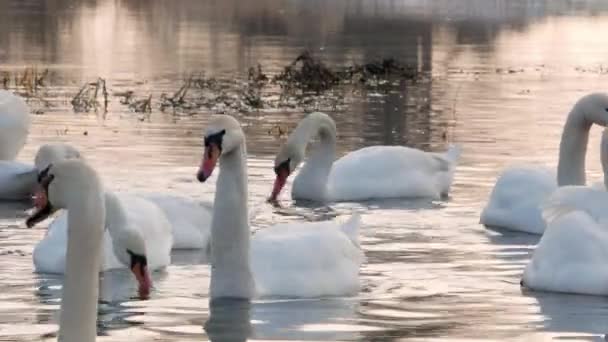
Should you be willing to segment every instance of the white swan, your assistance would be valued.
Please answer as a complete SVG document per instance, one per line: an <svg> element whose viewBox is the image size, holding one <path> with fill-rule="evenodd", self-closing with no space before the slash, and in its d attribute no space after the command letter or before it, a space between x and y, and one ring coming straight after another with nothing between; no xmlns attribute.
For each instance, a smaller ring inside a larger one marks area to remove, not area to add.
<svg viewBox="0 0 608 342"><path fill-rule="evenodd" d="M488 203L481 214L480 223L487 225L538 234L542 234L545 229L545 223L542 218L541 209L541 202L556 190L558 186L575 185L585 185L585 157L590 127L593 123L603 126L608 126L608 98L606 94L595 93L585 96L578 100L570 112L566 121L561 138L559 158L556 178L552 171L541 167L510 167L501 174L490 196Z"/></svg>
<svg viewBox="0 0 608 342"><path fill-rule="evenodd" d="M152 202L138 197L125 194L115 194L109 191L104 192L106 230L103 237L103 252L99 270L104 271L119 268L130 268L139 284L139 292L142 297L147 297L151 286L151 282L149 272L167 266L170 262L170 253L172 245L171 226L162 210ZM69 211L60 214L49 226L47 234L34 248L33 257L36 272L63 274L66 268L66 248L68 241ZM39 216L34 216L28 221L28 225L33 225L48 217L49 212L39 212Z"/></svg>
<svg viewBox="0 0 608 342"><path fill-rule="evenodd" d="M608 258L608 194L606 190L608 170L608 132L606 128L602 134L601 157L605 184L589 186L566 186L558 188L543 204L543 216L547 223L547 228L524 272L522 284L532 289L594 295L608 295L608 272L604 266Z"/></svg>
<svg viewBox="0 0 608 342"><path fill-rule="evenodd" d="M30 120L28 107L22 98L6 90L0 90L0 160L14 160L19 152L23 147L26 141L29 132Z"/></svg>
<svg viewBox="0 0 608 342"><path fill-rule="evenodd" d="M80 158L80 154L76 149L69 145L61 143L50 143L41 146L36 153L34 166L14 161L0 161L0 200L23 200L30 199L35 188L38 172L44 169L54 160L59 160L76 158Z"/></svg>
<svg viewBox="0 0 608 342"><path fill-rule="evenodd" d="M165 194L149 194L132 195L122 194L113 195L128 210L132 210L134 215L143 215L143 210L150 210L151 206L142 204L145 199L153 203L158 207L152 217L159 217L158 208L164 213L165 218L159 218L157 222L164 222L168 220L170 224L173 244L172 249L206 249L209 243L211 212L210 206L203 202ZM21 178L24 182L35 183L37 173L55 162L62 160L76 158L84 159L77 149L68 144L57 143L42 145L35 156L35 166L31 171L27 171ZM49 258L44 262L46 266L41 266L41 272L61 273L62 266L65 253L63 252L55 257ZM65 242L66 215L62 215L49 226L49 236L55 236ZM104 270L123 267L111 254L106 254ZM23 189L31 190L32 184L26 184ZM63 227L62 231L53 232L56 227ZM164 265L164 261L160 263L151 262L151 265ZM54 240L50 245L60 243ZM112 210L107 210L108 215L112 214ZM164 260L164 258L153 258L153 260L159 259ZM166 236L161 239L166 240ZM47 255L45 251L42 255Z"/></svg>
<svg viewBox="0 0 608 342"><path fill-rule="evenodd" d="M522 280L522 285L532 289L539 290L583 294L594 295L608 295L608 270L605 266L608 259L608 204L608 192L602 190L572 186L568 186L557 190L566 192L553 194L544 212L547 217L547 228L533 253L532 257L525 269ZM585 210L571 207L562 202L564 194L573 195L572 190L578 197L584 199L590 207ZM593 199L598 202L592 203Z"/></svg>
<svg viewBox="0 0 608 342"><path fill-rule="evenodd" d="M32 166L14 161L15 158L24 145L28 136L30 123L29 110L26 104L21 98L6 90L0 90L0 200L22 200L27 198L35 179L25 176L32 170Z"/></svg>
<svg viewBox="0 0 608 342"><path fill-rule="evenodd" d="M230 116L221 115L213 118L204 136L205 151L197 177L202 183L210 176L218 159L220 160L220 173L217 180L211 230L211 273L210 296L211 300L225 297L249 299L256 296L314 297L348 295L356 294L359 289L359 268L364 256L358 245L359 216L355 215L346 223L341 225L331 222L285 224L258 231L251 239L248 221L246 156L245 137L238 122Z"/></svg>
<svg viewBox="0 0 608 342"><path fill-rule="evenodd" d="M348 154L334 162L336 145L336 127L334 121L324 113L314 112L302 119L280 150L275 159L276 180L270 199L276 200L287 179L303 160L308 143L315 137L319 137L318 146L311 152L307 161L293 183L292 198L319 201L342 201L397 197L426 197L438 199L448 194L453 178L455 165L460 153L460 148L452 145L446 153L432 153L402 146L374 146L363 148Z"/></svg>
<svg viewBox="0 0 608 342"><path fill-rule="evenodd" d="M96 340L97 324L97 303L99 291L99 267L102 256L102 237L104 233L104 224L105 212L101 181L94 170L78 160L70 160L56 163L45 173L40 176L42 189L38 196L36 216L39 212L51 212L57 209L68 209L68 233L66 273L62 289L62 297L58 340L65 342L92 342Z"/></svg>

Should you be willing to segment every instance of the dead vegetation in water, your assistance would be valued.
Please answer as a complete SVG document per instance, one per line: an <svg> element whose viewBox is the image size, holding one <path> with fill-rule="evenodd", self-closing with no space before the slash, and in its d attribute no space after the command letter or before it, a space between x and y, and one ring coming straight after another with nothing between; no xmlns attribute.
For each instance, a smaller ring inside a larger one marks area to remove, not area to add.
<svg viewBox="0 0 608 342"><path fill-rule="evenodd" d="M387 58L360 64L355 63L344 66L331 66L309 52L305 51L297 56L278 73L273 75L267 74L260 64L250 67L245 74L240 77L232 75L210 77L201 72L188 75L177 89L159 94L152 92L142 94L138 87L143 83L133 81L131 89L120 86L121 90L112 92L118 104L126 107L129 111L137 114L142 121L156 111L178 115L192 115L199 112L226 113L267 111L280 110L298 110L307 111L322 110L333 111L345 109L351 94L357 94L362 87L382 91L406 81L416 81L420 76L415 69L407 66L392 58ZM35 112L43 113L51 104L45 100L44 90L49 88L49 70L32 67L18 72L0 71L0 86L14 90L25 97L42 103ZM99 77L96 81L86 83L72 91L74 95L70 102L74 112L102 112L105 118L110 100L108 93L109 87L104 78Z"/></svg>
<svg viewBox="0 0 608 342"><path fill-rule="evenodd" d="M0 70L0 83L3 89L12 91L20 96L22 96L31 107L34 114L42 114L47 110L52 107L51 102L46 99L44 94L47 87L50 72L48 68L41 70L35 66L29 66L21 70Z"/></svg>
<svg viewBox="0 0 608 342"><path fill-rule="evenodd" d="M84 84L76 95L72 98L71 102L74 112L89 112L93 110L97 112L101 108L105 114L108 109L108 105L109 101L107 88L105 79L100 77L94 82L89 82ZM103 103L98 100L101 95Z"/></svg>

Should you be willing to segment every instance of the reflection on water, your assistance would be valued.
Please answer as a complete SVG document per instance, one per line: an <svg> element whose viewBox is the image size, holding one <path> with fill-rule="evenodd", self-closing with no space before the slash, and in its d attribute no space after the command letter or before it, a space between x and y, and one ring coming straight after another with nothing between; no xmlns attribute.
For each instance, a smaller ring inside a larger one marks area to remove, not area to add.
<svg viewBox="0 0 608 342"><path fill-rule="evenodd" d="M153 274L155 288L150 301L132 300L135 288L129 272L115 271L102 275L98 328L101 341L300 340L496 339L597 339L608 331L605 299L520 291L520 275L539 237L487 229L478 224L479 213L500 170L516 163L537 163L555 167L563 119L574 101L584 94L605 89L607 44L601 32L608 32L608 3L602 0L394 1L384 0L212 2L208 1L20 1L0 0L0 80L8 73L23 76L26 66L50 70L44 85L27 101L42 114L34 116L30 140L18 159L29 162L39 145L50 140L75 144L101 173L107 186L117 191L160 191L207 200L212 199L215 184L197 184L193 177L201 151L200 132L210 113L204 110L194 115L163 113L158 108L161 93L173 94L193 71L242 82L249 67L259 64L269 75L278 73L306 48L333 67L393 56L424 74L417 80L375 87L356 85L334 89L332 95L345 103L330 112L338 124L340 153L375 144L404 144L430 150L443 150L448 143L460 143L464 151L450 198L444 201L375 201L324 206L284 200L280 209L264 203L273 179L272 155L284 138L271 133L278 124L291 127L305 114L302 108L275 108L232 113L243 123L248 139L250 205L255 212L252 229L262 229L271 223L340 218L355 210L364 211L361 243L368 259L361 270L362 288L358 297L309 300L283 300L208 304L209 269L207 256L197 251L175 251L170 268ZM0 204L0 340L36 341L54 339L61 289L61 277L32 274L32 249L45 230L23 228L25 206ZM93 81L105 77L110 92L108 113L73 113L70 101L84 83ZM152 94L153 110L146 119L128 109L116 94L131 89L139 99ZM600 178L598 131L592 131L588 165L591 180ZM313 110L323 104L313 98L304 109Z"/></svg>

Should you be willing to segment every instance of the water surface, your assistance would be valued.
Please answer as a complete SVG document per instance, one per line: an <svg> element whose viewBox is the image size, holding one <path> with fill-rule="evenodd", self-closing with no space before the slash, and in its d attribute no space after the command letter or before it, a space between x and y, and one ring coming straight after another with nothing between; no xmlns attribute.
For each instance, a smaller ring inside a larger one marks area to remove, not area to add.
<svg viewBox="0 0 608 342"><path fill-rule="evenodd" d="M212 200L216 182L198 184L193 177L202 151L201 131L213 111L236 115L244 126L248 137L250 202L259 212L252 223L256 230L277 222L309 221L324 218L345 220L352 211L363 211L362 246L368 258L361 270L362 290L355 298L256 301L249 307L234 303L208 308L209 267L199 252L175 252L172 266L154 275L156 288L150 301L132 300L135 289L127 272L111 272L103 275L99 314L99 341L122 341L279 340L358 340L362 341L419 340L599 340L608 330L608 301L604 298L521 291L518 281L539 237L484 228L477 221L498 173L509 165L532 163L555 167L564 115L581 95L605 89L608 66L603 65L608 54L608 5L605 1L479 0L443 1L222 1L5 1L0 1L0 71L23 76L26 68L50 69L45 85L28 101L36 111L29 141L18 159L29 162L40 145L50 141L69 142L81 149L111 189L123 191L154 191ZM284 195L284 210L263 204L273 181L272 156L284 138L273 134L278 124L292 127L308 110L327 109L339 126L339 154L373 144L401 144L434 151L444 150L449 143L460 143L464 150L450 197L443 201L392 200L334 204L324 207L293 204ZM317 98L300 108L272 108L243 112L220 108L187 114L159 112L160 93L174 93L192 72L244 81L248 68L259 64L269 75L277 74L305 49L334 66L392 57L421 71L420 80L383 88L352 87L334 90L335 108ZM62 277L32 273L32 249L45 233L45 227L24 229L24 206L6 204L0 210L0 340L23 341L52 340L57 328ZM100 78L106 79L110 94L108 112L74 113L70 101L83 84ZM153 113L144 115L130 111L115 94L131 89L139 99L152 95ZM600 180L599 129L593 128L587 166L590 180Z"/></svg>

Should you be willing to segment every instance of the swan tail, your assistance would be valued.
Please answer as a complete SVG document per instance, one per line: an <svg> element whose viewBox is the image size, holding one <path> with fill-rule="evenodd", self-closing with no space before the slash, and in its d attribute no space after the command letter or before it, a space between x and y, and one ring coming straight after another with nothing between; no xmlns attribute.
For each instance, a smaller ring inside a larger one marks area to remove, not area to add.
<svg viewBox="0 0 608 342"><path fill-rule="evenodd" d="M346 222L341 225L340 229L355 245L359 246L359 230L361 223L361 215L358 213L354 213Z"/></svg>
<svg viewBox="0 0 608 342"><path fill-rule="evenodd" d="M462 147L459 145L454 144L450 144L445 154L445 158L451 163L453 164L457 162L461 155L462 151Z"/></svg>

